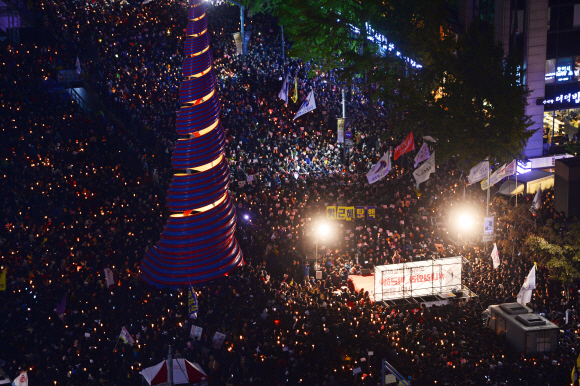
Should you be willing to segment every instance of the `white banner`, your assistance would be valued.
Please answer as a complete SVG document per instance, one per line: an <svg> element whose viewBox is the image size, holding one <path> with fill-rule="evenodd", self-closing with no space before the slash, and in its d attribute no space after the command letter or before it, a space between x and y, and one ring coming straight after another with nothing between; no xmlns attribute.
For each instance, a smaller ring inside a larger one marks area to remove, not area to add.
<svg viewBox="0 0 580 386"><path fill-rule="evenodd" d="M489 162L490 161L486 160L481 162L472 168L471 167L470 172L468 178L468 184L470 185L476 182L480 181L485 178L487 178L489 171Z"/></svg>
<svg viewBox="0 0 580 386"><path fill-rule="evenodd" d="M237 33L233 33L233 37L235 42L236 48L236 52L239 56L240 55L243 53L242 36L240 32L235 32Z"/></svg>
<svg viewBox="0 0 580 386"><path fill-rule="evenodd" d="M16 379L15 378L12 384L14 386L28 386L28 378L27 373L28 372L24 371L22 373L18 375Z"/></svg>
<svg viewBox="0 0 580 386"><path fill-rule="evenodd" d="M105 274L106 282L108 288L109 288L114 285L115 285L115 281L114 274L109 268L105 268L104 270Z"/></svg>
<svg viewBox="0 0 580 386"><path fill-rule="evenodd" d="M429 158L430 154L429 153L429 149L427 143L424 142L419 151L416 155L414 161L415 162L414 167L417 167L418 164L423 161Z"/></svg>
<svg viewBox="0 0 580 386"><path fill-rule="evenodd" d="M428 296L443 293L450 293L454 290L461 290L462 260L461 256L440 259L412 262L379 266L375 266L375 288L374 295L375 301L381 301L398 299L407 297Z"/></svg>
<svg viewBox="0 0 580 386"><path fill-rule="evenodd" d="M538 211L541 207L542 201L542 191L541 186L540 186L537 191L535 196L533 200L532 206L530 207L530 211L534 212Z"/></svg>
<svg viewBox="0 0 580 386"><path fill-rule="evenodd" d="M536 268L535 264L534 264L525 281L517 297L517 302L524 305L530 302L532 297L533 291L536 287Z"/></svg>
<svg viewBox="0 0 580 386"><path fill-rule="evenodd" d="M497 269L500 265L500 261L498 249L496 243L494 243L494 246L491 255L493 266L494 269Z"/></svg>
<svg viewBox="0 0 580 386"><path fill-rule="evenodd" d="M412 173L416 181L417 185L429 179L431 173L435 172L435 150L426 162L425 162L418 168Z"/></svg>
<svg viewBox="0 0 580 386"><path fill-rule="evenodd" d="M123 325L119 338L125 343L131 345L135 344L135 341L125 327Z"/></svg>
<svg viewBox="0 0 580 386"><path fill-rule="evenodd" d="M316 109L316 107L314 91L310 91L310 92L300 108L294 118L294 120L303 115L315 109Z"/></svg>
<svg viewBox="0 0 580 386"><path fill-rule="evenodd" d="M338 118L337 121L337 143L344 143L345 119L346 118Z"/></svg>
<svg viewBox="0 0 580 386"><path fill-rule="evenodd" d="M289 82L289 79L290 75L288 74L287 74L284 80L281 91L280 92L278 95L278 97L284 101L286 107L288 104Z"/></svg>
<svg viewBox="0 0 580 386"><path fill-rule="evenodd" d="M386 176L391 169L390 151L387 151L379 161L373 167L367 174L367 177L369 184L373 184Z"/></svg>
<svg viewBox="0 0 580 386"><path fill-rule="evenodd" d="M490 177L491 182L491 186L493 186L504 178L516 174L516 168L517 162L518 161L514 160L508 164L505 164L494 172ZM486 190L488 187L487 182L487 178L481 181L482 190Z"/></svg>

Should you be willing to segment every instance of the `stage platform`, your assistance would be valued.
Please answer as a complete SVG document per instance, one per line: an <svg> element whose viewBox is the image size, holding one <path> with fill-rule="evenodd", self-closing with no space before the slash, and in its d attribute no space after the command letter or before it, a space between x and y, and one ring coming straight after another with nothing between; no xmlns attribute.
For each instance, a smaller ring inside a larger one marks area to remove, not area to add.
<svg viewBox="0 0 580 386"><path fill-rule="evenodd" d="M411 297L403 298L395 300L384 301L383 304L389 307L398 307L402 308L414 306L419 308L421 304L425 304L427 308L435 305L439 306L449 304L453 301L463 300L464 301L477 297L477 295L465 286L462 286L462 291L455 293L450 293L438 294L433 296ZM369 275L349 275L349 279L352 279L355 289L357 292L363 289L369 292L369 296L372 302L375 303L374 292L374 274Z"/></svg>
<svg viewBox="0 0 580 386"><path fill-rule="evenodd" d="M374 274L369 275L364 275L366 276L358 275L349 275L348 278L352 280L356 291L358 292L362 289L369 292L370 299L374 302Z"/></svg>

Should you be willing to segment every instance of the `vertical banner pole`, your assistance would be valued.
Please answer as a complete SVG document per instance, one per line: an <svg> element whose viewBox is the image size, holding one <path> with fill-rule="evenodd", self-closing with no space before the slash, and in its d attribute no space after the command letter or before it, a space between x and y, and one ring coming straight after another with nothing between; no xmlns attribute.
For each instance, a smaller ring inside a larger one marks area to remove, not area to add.
<svg viewBox="0 0 580 386"><path fill-rule="evenodd" d="M243 60L245 63L245 60L247 48L245 37L244 20L244 12L245 8L242 4L240 7L241 30L242 46Z"/></svg>
<svg viewBox="0 0 580 386"><path fill-rule="evenodd" d="M518 200L517 193L517 189L518 185L517 181L518 177L517 167L518 161L516 161L516 176L515 178L516 184L515 188L516 192L515 205L517 208L517 198Z"/></svg>
<svg viewBox="0 0 580 386"><path fill-rule="evenodd" d="M285 55L284 38L284 34L283 25L281 25L281 36L282 54L282 58L284 62L285 60Z"/></svg>
<svg viewBox="0 0 580 386"><path fill-rule="evenodd" d="M486 212L486 216L489 217L489 208L490 188L490 162L488 158L488 167L487 180L488 184L487 191L487 201ZM488 249L488 243L486 240L485 247L486 253Z"/></svg>

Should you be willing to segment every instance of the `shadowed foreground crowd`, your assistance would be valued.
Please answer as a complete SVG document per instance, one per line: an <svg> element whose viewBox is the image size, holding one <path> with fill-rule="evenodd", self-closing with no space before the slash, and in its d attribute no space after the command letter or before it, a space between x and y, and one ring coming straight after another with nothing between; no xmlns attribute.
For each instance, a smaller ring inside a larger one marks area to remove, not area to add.
<svg viewBox="0 0 580 386"><path fill-rule="evenodd" d="M186 21L185 9L177 2L152 2L144 6L105 2L47 1L39 7L54 38L48 44L2 45L0 80L0 169L3 225L0 230L0 266L7 271L7 289L0 293L0 360L11 379L26 369L32 385L141 385L140 370L162 360L171 344L177 356L199 363L210 377L210 385L378 385L381 378L380 360L385 358L416 385L446 384L451 385L563 385L569 383L579 323L574 310L565 325L564 311L577 306L577 286L567 300L560 285L548 279L547 271L541 267L531 305L561 327L559 346L547 354L523 355L513 352L502 339L483 328L481 314L486 305L514 301L532 263L521 253L519 240L500 254L502 266L493 271L489 254L476 247L453 248L446 232L432 225L431 218L442 218L463 201L461 173L453 163L442 164L418 193L414 190L411 169L413 152L400 158L386 179L369 186L363 173L402 138L391 134L384 107L376 103L371 114L367 97L355 85L349 92L347 111L357 134L353 151L344 153L336 143L336 116L340 115L340 93L316 78L308 79L305 74L312 65L282 58L276 21L260 14L248 19L252 36L246 63L236 54L232 37L239 8L223 5L209 8L211 43L222 103L222 123L228 131L227 151L233 175L231 190L238 205L238 234L246 264L225 278L196 289L199 301L198 319L187 319L187 292L155 289L139 281L139 263L146 249L156 243L167 215L164 198L171 175L170 156L176 137L174 126ZM470 261L464 268L464 284L480 296L472 301L437 307L395 307L372 303L372 289L355 290L347 276L374 265L450 256L460 253ZM64 95L49 93L41 81L59 68L73 68L78 55L94 88L119 119L113 125L101 115L83 111ZM327 205L376 206L376 220L334 221L333 238L319 240L318 260L323 279L314 280L313 229ZM286 107L277 97L285 73L299 74L299 102ZM311 88L315 88L317 110L293 121L298 105ZM552 210L552 192L546 192L538 220L566 220ZM479 187L468 187L466 200L470 205L485 206ZM130 347L117 339L123 325L138 343ZM116 272L117 284L107 289L103 271L107 267ZM510 206L496 199L493 210L499 219ZM215 331L227 334L221 348L211 345ZM200 341L189 337L192 324L204 328ZM508 222L499 222L499 240L507 238ZM66 296L66 309L61 321L55 307Z"/></svg>

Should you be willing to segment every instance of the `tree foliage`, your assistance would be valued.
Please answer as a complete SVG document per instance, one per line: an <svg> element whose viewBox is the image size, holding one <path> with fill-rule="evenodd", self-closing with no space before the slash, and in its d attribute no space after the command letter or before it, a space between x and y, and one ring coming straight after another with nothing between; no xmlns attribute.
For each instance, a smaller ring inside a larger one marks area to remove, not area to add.
<svg viewBox="0 0 580 386"><path fill-rule="evenodd" d="M501 43L495 41L493 30L481 28L478 22L474 22L457 43L455 53L443 63L437 62L434 70L437 81L438 92L425 94L426 103L420 104L410 117L412 120L422 122L423 126L435 132L441 140L437 151L449 157L455 157L467 166L490 156L491 160L500 163L508 162L517 157L533 133L527 129L531 124L529 117L525 115L526 100L528 93L527 89L522 83L518 58L513 55L505 58Z"/></svg>
<svg viewBox="0 0 580 386"><path fill-rule="evenodd" d="M505 162L518 156L532 134L527 129L531 123L525 112L527 89L521 82L518 65L521 61L513 55L505 58L500 44L495 42L493 30L484 28L475 21L461 38L456 40L454 34L448 32L447 13L444 0L325 0L315 1L293 0L251 0L254 11L267 11L277 16L292 44L290 55L307 61L311 60L318 66L311 68L311 74L334 70L340 81L351 84L358 81L371 97L369 85L374 85L377 92L371 95L386 103L390 110L392 124L400 132L415 131L416 137L423 134L438 138L437 152L439 160L454 158L468 166L490 155L493 161ZM386 37L395 49L385 52L368 39L372 30ZM414 68L402 57L407 57L422 65L421 69Z"/></svg>
<svg viewBox="0 0 580 386"><path fill-rule="evenodd" d="M529 251L537 256L539 263L548 267L550 271L550 276L566 284L570 284L575 280L580 278L580 223L575 223L567 225L563 225L550 220L545 226L541 227L533 234L528 235L525 241L525 244Z"/></svg>

